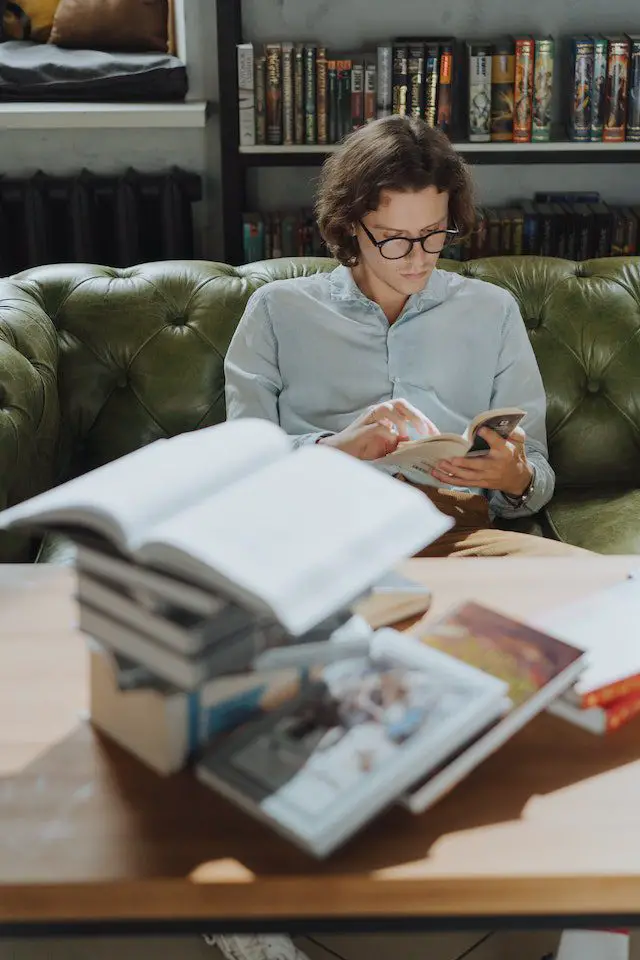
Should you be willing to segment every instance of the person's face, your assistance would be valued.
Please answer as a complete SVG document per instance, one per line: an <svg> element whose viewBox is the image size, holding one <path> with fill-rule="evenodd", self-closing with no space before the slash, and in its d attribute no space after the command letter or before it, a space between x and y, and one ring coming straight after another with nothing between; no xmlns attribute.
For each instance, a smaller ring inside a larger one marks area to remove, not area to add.
<svg viewBox="0 0 640 960"><path fill-rule="evenodd" d="M433 185L420 191L412 192L381 191L379 207L362 218L362 224L354 225L359 247L360 263L364 271L393 291L406 297L418 292L424 287L437 263L445 237L431 237L426 243L427 253L419 243L414 244L410 253L399 259L386 259L367 235L367 229L376 242L393 238L417 238L436 230L445 230L448 226L448 192L439 193ZM388 244L382 250L386 252L390 246L397 246Z"/></svg>

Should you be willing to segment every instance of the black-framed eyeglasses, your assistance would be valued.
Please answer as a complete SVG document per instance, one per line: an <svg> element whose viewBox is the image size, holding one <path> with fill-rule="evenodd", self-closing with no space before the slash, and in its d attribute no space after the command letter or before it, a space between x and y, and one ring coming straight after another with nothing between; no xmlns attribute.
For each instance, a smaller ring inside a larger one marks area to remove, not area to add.
<svg viewBox="0 0 640 960"><path fill-rule="evenodd" d="M363 222L359 221L360 225L371 242L385 259L395 260L405 258L411 254L414 244L420 244L424 252L433 254L440 253L448 243L458 236L459 230L455 227L431 231L424 235L416 238L400 237L389 238L377 241Z"/></svg>

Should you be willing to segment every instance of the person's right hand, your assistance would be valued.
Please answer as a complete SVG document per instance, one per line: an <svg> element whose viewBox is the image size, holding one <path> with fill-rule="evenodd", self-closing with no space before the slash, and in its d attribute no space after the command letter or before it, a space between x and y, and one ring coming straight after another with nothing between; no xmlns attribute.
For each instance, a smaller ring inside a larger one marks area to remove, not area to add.
<svg viewBox="0 0 640 960"><path fill-rule="evenodd" d="M415 407L404 399L394 399L373 405L341 432L321 439L319 443L336 448L359 459L366 460L374 460L393 452L400 442L408 440L407 426L411 426L422 436L436 435L440 432L435 425Z"/></svg>

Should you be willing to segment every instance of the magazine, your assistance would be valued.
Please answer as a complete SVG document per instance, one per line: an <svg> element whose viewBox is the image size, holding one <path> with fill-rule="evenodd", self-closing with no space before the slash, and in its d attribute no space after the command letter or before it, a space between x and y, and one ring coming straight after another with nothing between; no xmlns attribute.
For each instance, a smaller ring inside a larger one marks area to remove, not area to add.
<svg viewBox="0 0 640 960"><path fill-rule="evenodd" d="M385 627L374 634L367 656L346 657L311 668L289 687L292 695L276 697L276 709L266 709L262 717L212 741L196 768L199 779L318 858L327 856L388 805L416 779L416 773L427 774L504 712L508 704L508 685L503 681L425 645L409 635Z"/></svg>

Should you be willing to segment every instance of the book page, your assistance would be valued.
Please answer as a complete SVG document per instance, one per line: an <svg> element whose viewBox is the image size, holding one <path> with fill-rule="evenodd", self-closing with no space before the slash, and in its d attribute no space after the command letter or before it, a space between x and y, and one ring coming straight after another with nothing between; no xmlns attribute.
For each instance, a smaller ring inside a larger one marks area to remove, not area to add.
<svg viewBox="0 0 640 960"><path fill-rule="evenodd" d="M291 633L301 634L360 594L391 568L444 533L453 524L419 490L399 482L366 463L327 447L306 447L252 474L155 528L149 542L137 552L140 561L193 578L204 585L227 590L230 596L259 610L269 610Z"/></svg>
<svg viewBox="0 0 640 960"><path fill-rule="evenodd" d="M167 440L159 440L16 506L0 514L0 528L16 523L34 522L53 525L86 527L108 538L124 552L135 550L153 526L177 511L221 489L261 467L282 457L290 451L291 441L281 429L268 421L247 418L179 435Z"/></svg>
<svg viewBox="0 0 640 960"><path fill-rule="evenodd" d="M394 465L414 469L418 469L428 473L442 460L465 455L469 447L469 443L462 437L454 434L439 434L441 435L400 443L394 452L374 461L377 464ZM438 486L442 485L438 482Z"/></svg>

